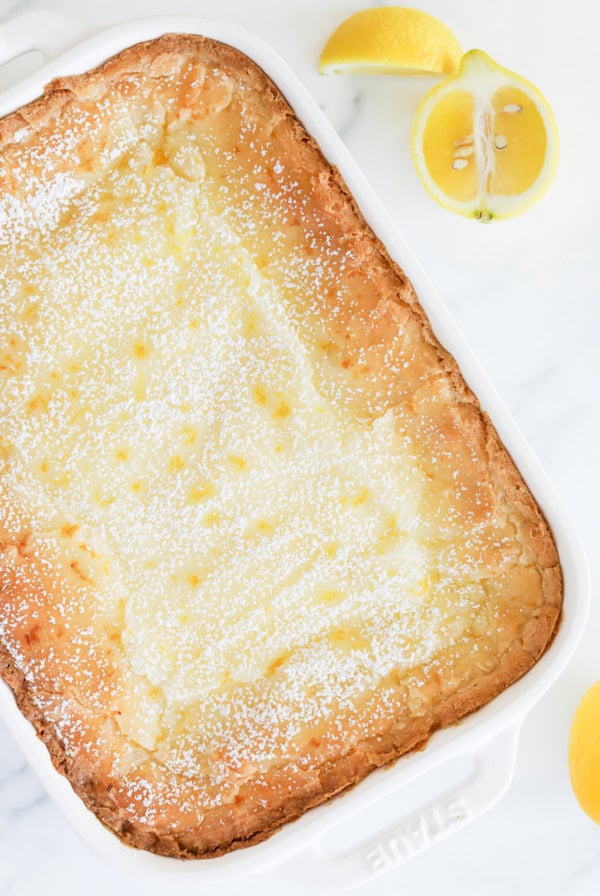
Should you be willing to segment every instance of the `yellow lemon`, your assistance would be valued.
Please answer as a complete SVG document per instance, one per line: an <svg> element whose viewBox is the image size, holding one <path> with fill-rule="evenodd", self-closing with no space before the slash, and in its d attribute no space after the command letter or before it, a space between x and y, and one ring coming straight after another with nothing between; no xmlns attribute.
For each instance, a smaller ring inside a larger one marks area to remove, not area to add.
<svg viewBox="0 0 600 896"><path fill-rule="evenodd" d="M412 130L411 146L414 165L428 192L441 204L455 212L484 221L512 216L522 211L545 192L554 174L558 157L558 134L550 106L537 88L526 80L498 64L481 50L473 50L463 55L457 75L445 79L428 92L418 107Z"/></svg>
<svg viewBox="0 0 600 896"><path fill-rule="evenodd" d="M576 797L582 808L596 823L600 824L600 682L596 682L585 694L578 706L572 724L569 745L569 769L572 786Z"/></svg>
<svg viewBox="0 0 600 896"><path fill-rule="evenodd" d="M450 29L435 17L417 9L393 6L366 9L351 16L340 24L327 41L320 58L319 69L320 73L418 75L434 74L438 75L456 72L462 53L459 43Z"/></svg>

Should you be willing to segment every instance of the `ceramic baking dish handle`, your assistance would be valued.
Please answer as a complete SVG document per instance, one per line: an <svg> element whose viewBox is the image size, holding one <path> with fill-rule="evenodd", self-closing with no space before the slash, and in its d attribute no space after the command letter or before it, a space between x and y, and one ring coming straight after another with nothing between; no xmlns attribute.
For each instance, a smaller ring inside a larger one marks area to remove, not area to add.
<svg viewBox="0 0 600 896"><path fill-rule="evenodd" d="M40 10L26 13L0 22L0 65L5 63L29 51L36 50L42 53L44 60L48 61L73 45L85 35L87 29L78 22L61 14L49 11Z"/></svg>
<svg viewBox="0 0 600 896"><path fill-rule="evenodd" d="M474 763L471 774L458 785L443 792L407 815L401 815L398 822L364 838L359 844L348 850L336 853L326 851L321 839L313 841L307 849L296 854L276 870L290 880L301 881L312 889L328 892L343 892L360 886L404 864L484 813L506 792L513 775L519 733L522 719L494 738L482 743L477 751L464 755ZM351 820L360 826L360 809ZM398 791L398 808L401 813L401 790Z"/></svg>

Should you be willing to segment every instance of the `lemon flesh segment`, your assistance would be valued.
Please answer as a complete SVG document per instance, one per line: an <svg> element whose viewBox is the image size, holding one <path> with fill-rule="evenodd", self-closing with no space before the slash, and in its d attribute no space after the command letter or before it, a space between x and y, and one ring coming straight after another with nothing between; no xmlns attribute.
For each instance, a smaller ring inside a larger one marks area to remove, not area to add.
<svg viewBox="0 0 600 896"><path fill-rule="evenodd" d="M584 812L597 823L600 824L600 682L596 682L585 694L578 706L572 724L569 743L569 769L572 788L579 803Z"/></svg>
<svg viewBox="0 0 600 896"><path fill-rule="evenodd" d="M420 10L393 6L368 9L358 12L342 22L329 38L321 54L319 68L320 73L415 75L441 75L456 72L462 53L460 46L453 32L437 18Z"/></svg>
<svg viewBox="0 0 600 896"><path fill-rule="evenodd" d="M454 90L441 99L432 111L425 128L423 150L431 176L438 188L452 199L459 202L470 202L476 198L478 189L477 167L470 163L474 151L472 135L470 136L474 114L474 98L467 90Z"/></svg>
<svg viewBox="0 0 600 896"><path fill-rule="evenodd" d="M496 91L492 98L494 141L494 170L491 183L491 190L494 194L510 196L524 193L534 184L540 175L546 154L548 141L544 120L537 106L525 92L513 87L504 87Z"/></svg>
<svg viewBox="0 0 600 896"><path fill-rule="evenodd" d="M545 192L552 178L558 156L558 137L551 109L541 93L529 82L499 65L482 51L473 50L463 56L458 74L443 81L427 94L417 110L412 130L412 155L416 170L428 191L441 204L453 211L485 221L514 215L525 209Z"/></svg>

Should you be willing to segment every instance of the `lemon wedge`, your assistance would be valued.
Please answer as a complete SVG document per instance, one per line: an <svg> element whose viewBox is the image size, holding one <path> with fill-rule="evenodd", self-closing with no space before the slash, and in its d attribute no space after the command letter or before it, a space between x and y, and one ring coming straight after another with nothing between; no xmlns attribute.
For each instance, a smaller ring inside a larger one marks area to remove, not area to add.
<svg viewBox="0 0 600 896"><path fill-rule="evenodd" d="M462 52L456 37L448 27L435 17L420 10L395 6L371 8L361 11L344 20L332 34L326 44L320 57L319 70L322 74L335 73L351 74L434 75L448 74L457 71Z"/></svg>
<svg viewBox="0 0 600 896"><path fill-rule="evenodd" d="M584 812L600 825L600 682L596 682L584 695L576 710L571 729L569 744L569 768L571 783L576 797Z"/></svg>
<svg viewBox="0 0 600 896"><path fill-rule="evenodd" d="M417 110L412 129L411 146L414 165L427 190L440 204L457 213L484 221L512 216L521 212L546 191L552 179L558 159L558 138L556 126L550 106L537 88L525 79L499 65L483 51L473 50L463 55L457 75L446 78L427 93Z"/></svg>

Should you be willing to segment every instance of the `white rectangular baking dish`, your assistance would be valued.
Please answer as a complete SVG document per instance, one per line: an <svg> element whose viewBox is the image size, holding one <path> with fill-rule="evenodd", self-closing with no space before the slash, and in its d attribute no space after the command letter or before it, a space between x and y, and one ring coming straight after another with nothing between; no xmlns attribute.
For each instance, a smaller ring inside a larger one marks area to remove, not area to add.
<svg viewBox="0 0 600 896"><path fill-rule="evenodd" d="M589 578L586 557L575 531L539 464L406 243L322 112L287 65L262 40L230 23L191 17L163 17L126 22L91 35L75 22L50 12L31 12L0 24L0 65L32 49L41 51L46 62L32 75L0 95L0 117L36 97L52 77L83 72L130 45L170 32L202 34L230 44L250 56L276 83L330 162L337 166L371 227L409 276L441 342L456 357L466 379L485 408L543 510L555 534L564 574L565 592L563 622L549 650L529 673L488 705L455 727L436 733L424 751L400 759L390 768L373 773L350 793L314 809L261 844L216 859L188 862L156 856L125 846L87 810L66 781L51 765L48 753L18 709L7 686L0 682L0 714L53 798L81 837L106 858L166 884L198 888L272 868L317 890L329 892L351 889L401 864L483 813L501 797L511 780L520 725L526 713L555 680L569 660L584 628L589 602ZM469 771L455 784L456 765ZM411 790L415 808L410 810L404 798ZM348 835L348 819L352 819L352 834Z"/></svg>

